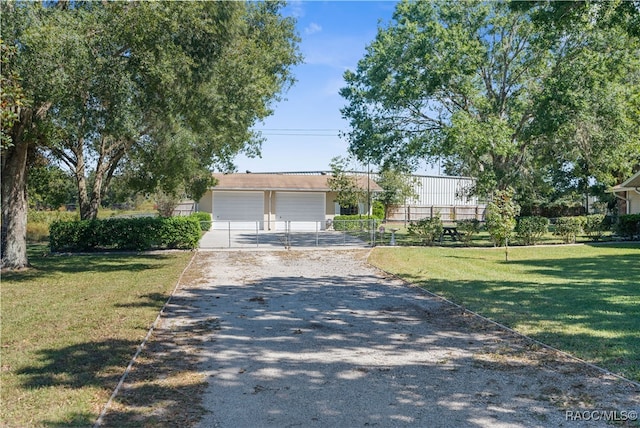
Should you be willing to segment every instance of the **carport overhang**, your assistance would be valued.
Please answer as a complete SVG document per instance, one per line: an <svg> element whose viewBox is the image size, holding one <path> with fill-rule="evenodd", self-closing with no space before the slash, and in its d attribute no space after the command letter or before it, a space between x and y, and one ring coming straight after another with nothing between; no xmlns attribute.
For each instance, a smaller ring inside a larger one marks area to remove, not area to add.
<svg viewBox="0 0 640 428"><path fill-rule="evenodd" d="M611 193L619 199L623 201L627 204L627 210L630 199L628 194L632 192L640 195L640 171L639 171L627 180L619 185L615 186L611 188L607 189L607 193Z"/></svg>

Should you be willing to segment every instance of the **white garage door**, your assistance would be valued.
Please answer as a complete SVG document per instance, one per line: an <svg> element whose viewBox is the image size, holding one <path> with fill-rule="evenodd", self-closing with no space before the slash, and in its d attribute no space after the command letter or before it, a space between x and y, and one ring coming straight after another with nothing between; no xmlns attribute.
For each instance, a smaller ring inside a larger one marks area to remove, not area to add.
<svg viewBox="0 0 640 428"><path fill-rule="evenodd" d="M264 192L243 192L213 191L213 229L226 229L230 228L236 230L256 230L256 222L259 222L259 229L264 229Z"/></svg>
<svg viewBox="0 0 640 428"><path fill-rule="evenodd" d="M276 192L276 230L285 230L289 223L291 231L313 231L325 229L325 193L298 192Z"/></svg>

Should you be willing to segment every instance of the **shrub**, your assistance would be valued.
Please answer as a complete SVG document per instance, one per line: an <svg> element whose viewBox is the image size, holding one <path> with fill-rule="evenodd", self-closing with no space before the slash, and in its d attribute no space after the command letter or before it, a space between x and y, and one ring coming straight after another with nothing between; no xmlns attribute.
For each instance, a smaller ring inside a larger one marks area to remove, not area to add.
<svg viewBox="0 0 640 428"><path fill-rule="evenodd" d="M549 221L546 217L536 216L518 217L515 229L517 239L524 245L534 245L540 242L541 238L548 232Z"/></svg>
<svg viewBox="0 0 640 428"><path fill-rule="evenodd" d="M554 235L561 236L564 243L575 243L577 235L582 232L583 222L582 217L561 217L556 220Z"/></svg>
<svg viewBox="0 0 640 428"><path fill-rule="evenodd" d="M335 216L333 220L333 228L337 231L369 231L372 226L374 230L381 224L381 219L370 216L352 215L343 215L339 216Z"/></svg>
<svg viewBox="0 0 640 428"><path fill-rule="evenodd" d="M470 244L472 240L474 235L480 232L481 227L481 223L476 219L464 219L456 222L458 232L460 236L461 241L466 245Z"/></svg>
<svg viewBox="0 0 640 428"><path fill-rule="evenodd" d="M516 225L516 218L519 214L520 210L520 206L514 201L514 190L511 188L501 191L496 191L492 200L487 207L486 212L486 226L492 240L496 246L503 246L508 247L508 242Z"/></svg>
<svg viewBox="0 0 640 428"><path fill-rule="evenodd" d="M616 226L616 230L617 234L624 238L630 239L634 239L635 236L640 236L640 214L629 214L627 215L621 215Z"/></svg>
<svg viewBox="0 0 640 428"><path fill-rule="evenodd" d="M208 231L211 227L212 220L211 218L211 214L206 212L196 212L192 214L188 217L195 219L199 224L202 231Z"/></svg>
<svg viewBox="0 0 640 428"><path fill-rule="evenodd" d="M377 219L383 219L385 216L385 208L382 202L375 200L374 202L373 200L372 211L372 216Z"/></svg>
<svg viewBox="0 0 640 428"><path fill-rule="evenodd" d="M417 237L425 244L430 245L437 239L439 240L443 232L443 225L439 214L431 218L424 218L410 224L408 230L409 234Z"/></svg>
<svg viewBox="0 0 640 428"><path fill-rule="evenodd" d="M609 224L606 222L606 218L604 214L595 214L584 217L583 224L584 231L587 236L591 239L595 241L602 239L604 232L608 231L610 228Z"/></svg>
<svg viewBox="0 0 640 428"><path fill-rule="evenodd" d="M49 242L52 251L88 251L100 249L135 250L139 251L157 248L170 248L191 249L196 247L200 237L200 227L196 219L185 217L162 218L158 217L145 217L141 218L126 218L102 220L62 221L57 221L51 224Z"/></svg>
<svg viewBox="0 0 640 428"><path fill-rule="evenodd" d="M200 233L201 229L199 223L193 219L185 217L172 217L163 219L159 232L159 244L161 248L191 249L196 248L201 235Z"/></svg>

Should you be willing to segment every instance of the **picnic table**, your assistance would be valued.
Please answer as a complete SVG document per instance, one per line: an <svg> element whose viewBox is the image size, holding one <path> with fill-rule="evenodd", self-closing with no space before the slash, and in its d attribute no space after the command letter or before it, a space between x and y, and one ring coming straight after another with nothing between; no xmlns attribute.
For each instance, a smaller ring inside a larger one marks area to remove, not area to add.
<svg viewBox="0 0 640 428"><path fill-rule="evenodd" d="M460 240L460 235L458 231L457 230L457 226L450 225L448 226L443 226L443 230L441 235L440 238L440 242L442 242L443 238L446 236L448 236L454 241Z"/></svg>

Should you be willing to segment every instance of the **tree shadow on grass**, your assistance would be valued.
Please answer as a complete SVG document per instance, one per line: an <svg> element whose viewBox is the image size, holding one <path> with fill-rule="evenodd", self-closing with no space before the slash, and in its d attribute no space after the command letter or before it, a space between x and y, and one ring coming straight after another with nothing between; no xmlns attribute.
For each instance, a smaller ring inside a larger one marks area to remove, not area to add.
<svg viewBox="0 0 640 428"><path fill-rule="evenodd" d="M532 275L548 277L548 281L536 283L526 281L462 280L425 279L419 276L404 275L405 279L483 315L517 330L527 332L532 338L559 348L640 382L640 377L637 368L640 364L640 319L638 308L640 297L640 254L617 255L559 259L511 260L508 264L524 266Z"/></svg>
<svg viewBox="0 0 640 428"><path fill-rule="evenodd" d="M60 348L44 349L36 352L37 358L33 365L18 370L17 374L23 378L22 384L24 388L34 389L53 386L60 386L72 388L81 388L87 386L95 386L116 385L122 373L123 362L127 362L135 352L138 342L123 340L104 340L106 341L80 343Z"/></svg>
<svg viewBox="0 0 640 428"><path fill-rule="evenodd" d="M160 333L146 344L128 376L125 385L112 404L102 426L123 427L150 426L190 426L202 413L202 409L193 399L201 394L205 386L202 376L193 372L196 362L188 341L182 341L178 346ZM88 342L55 349L45 349L37 352L37 361L17 371L17 375L22 378L22 388L29 389L57 387L62 390L97 387L103 390L105 398L110 395L122 377L125 368L135 353L139 343L126 340L107 340L98 342ZM40 422L46 427L93 426L97 419L98 413L67 413L62 420L45 420ZM135 403L135 407L129 407L129 403ZM173 330L171 334L182 335Z"/></svg>
<svg viewBox="0 0 640 428"><path fill-rule="evenodd" d="M529 427L528 412L532 405L539 408L540 425L553 425L563 416L557 406L579 406L581 394L600 381L597 375L584 381L585 366L574 360L555 364L552 354L539 355L513 337L478 318L404 287L390 287L377 277L340 275L306 278L299 276L276 275L241 284L219 284L214 287L185 287L179 298L173 299L164 320L168 327L157 329L137 361L124 387L107 414L103 426L191 426L203 415L205 380L195 368L213 371L208 383L213 391L207 410L218 412L214 405L235 397L244 415L273 418L273 424L292 421L303 425L331 421L333 426L346 426L364 415L372 425L395 426L409 419L414 426L428 426L434 419L453 426L480 426L489 419ZM46 385L76 388L95 384L111 394L138 343L114 340L79 344L59 349L42 350L33 364L21 371L25 388L38 388ZM47 420L46 426L93 425L96 415L72 414L63 421ZM367 407L373 397L386 405L375 409ZM394 362L397 357L411 355L410 360ZM149 295L150 302L159 296Z"/></svg>
<svg viewBox="0 0 640 428"><path fill-rule="evenodd" d="M151 307L156 308L161 307L163 303L167 301L169 295L162 293L150 293L139 296L140 301L134 303L120 304L114 304L115 307L125 308L142 307Z"/></svg>
<svg viewBox="0 0 640 428"><path fill-rule="evenodd" d="M126 271L131 272L138 272L162 267L157 261L169 258L169 255L153 254L76 254L54 255L42 254L29 256L31 267L23 270L2 272L3 280L15 282L23 282L36 281L59 273L68 274L94 272L105 273Z"/></svg>

